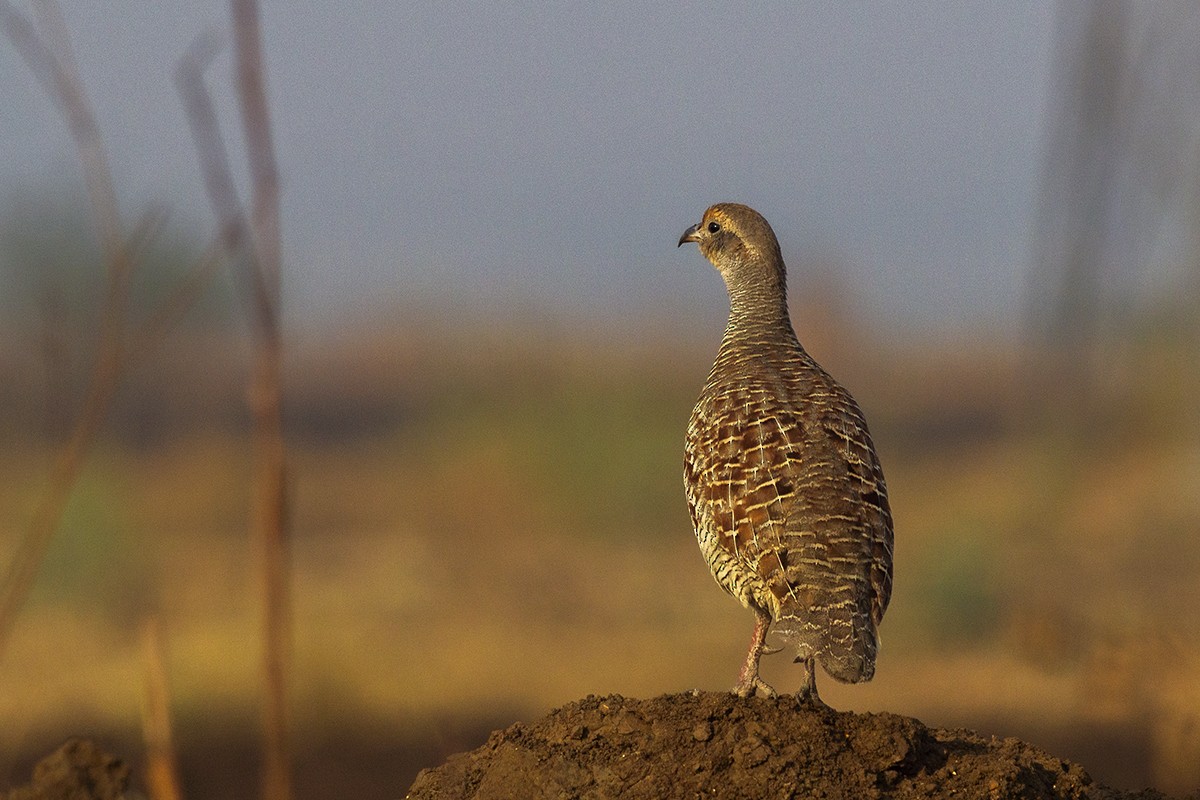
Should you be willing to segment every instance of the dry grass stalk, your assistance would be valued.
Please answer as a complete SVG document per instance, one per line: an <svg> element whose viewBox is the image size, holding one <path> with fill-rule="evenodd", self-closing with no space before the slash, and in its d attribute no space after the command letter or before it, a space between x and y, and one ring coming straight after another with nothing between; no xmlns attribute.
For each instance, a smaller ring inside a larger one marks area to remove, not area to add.
<svg viewBox="0 0 1200 800"><path fill-rule="evenodd" d="M169 693L165 663L164 649L159 621L156 617L149 617L143 624L142 639L145 676L142 717L146 761L145 776L148 791L152 800L183 800L178 776L176 752L173 741L169 704Z"/></svg>
<svg viewBox="0 0 1200 800"><path fill-rule="evenodd" d="M292 795L288 737L287 682L290 647L291 614L286 452L282 426L281 359L282 351L280 292L281 258L278 179L266 96L258 6L254 0L232 0L238 96L252 179L251 211L248 219L237 196L227 154L210 97L203 81L203 71L215 52L211 40L198 40L181 62L176 75L200 161L209 198L228 256L244 265L243 277L249 296L250 323L255 342L254 366L248 401L254 418L255 482L254 536L259 558L258 580L262 607L264 699L263 708L264 766L262 781L263 796L269 800L288 800Z"/></svg>
<svg viewBox="0 0 1200 800"><path fill-rule="evenodd" d="M281 255L278 178L265 87L258 0L232 0L238 85L244 132L252 175L250 232L254 253L256 355L251 400L255 423L257 482L256 534L260 551L264 646L263 664L266 687L263 712L265 755L262 789L265 800L288 800L292 797L287 712L287 685L291 620L286 451L283 437L281 373L282 349L280 301Z"/></svg>

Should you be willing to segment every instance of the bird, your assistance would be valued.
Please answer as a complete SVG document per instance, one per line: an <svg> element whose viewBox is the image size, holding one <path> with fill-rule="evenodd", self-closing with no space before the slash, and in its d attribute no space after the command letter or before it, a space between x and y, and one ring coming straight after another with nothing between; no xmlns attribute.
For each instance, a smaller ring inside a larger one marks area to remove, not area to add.
<svg viewBox="0 0 1200 800"><path fill-rule="evenodd" d="M788 310L785 266L775 233L761 214L741 203L717 203L681 235L678 246L693 242L724 279L730 303L728 322L717 355L689 421L685 440L684 477L687 501L699 547L717 583L755 614L751 645L732 692L741 698L778 694L759 675L760 656L787 650L805 667L804 681L796 696L799 703L825 708L816 688L815 663L839 682L856 683L872 679L879 645L878 628L890 601L893 576L893 523L883 472L864 416L854 398L809 355L797 339ZM767 648L768 630L780 645Z"/></svg>

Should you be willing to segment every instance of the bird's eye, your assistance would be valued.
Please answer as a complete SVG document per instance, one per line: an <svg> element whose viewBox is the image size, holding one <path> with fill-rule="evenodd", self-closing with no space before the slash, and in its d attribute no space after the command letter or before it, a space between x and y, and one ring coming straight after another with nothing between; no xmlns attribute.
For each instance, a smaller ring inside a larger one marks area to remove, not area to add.
<svg viewBox="0 0 1200 800"><path fill-rule="evenodd" d="M708 224L707 229L710 234L714 234L721 230L721 226L717 222L713 221Z"/></svg>

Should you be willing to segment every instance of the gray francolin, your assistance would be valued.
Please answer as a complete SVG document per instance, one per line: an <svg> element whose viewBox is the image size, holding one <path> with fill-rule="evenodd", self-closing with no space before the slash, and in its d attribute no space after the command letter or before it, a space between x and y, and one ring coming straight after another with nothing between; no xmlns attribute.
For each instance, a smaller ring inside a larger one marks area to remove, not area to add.
<svg viewBox="0 0 1200 800"><path fill-rule="evenodd" d="M788 313L785 268L776 236L764 218L748 206L724 202L708 208L700 222L686 230L678 243L694 242L723 277L730 299L730 314L720 349L688 424L685 453L686 494L699 546L717 582L756 614L751 646L733 691L740 696L776 694L759 676L759 663L770 631L807 672L798 699L820 705L815 682L815 663L840 682L861 682L873 678L879 641L877 629L889 602L892 584L893 527L884 478L864 416L852 396L814 361L797 340Z"/></svg>

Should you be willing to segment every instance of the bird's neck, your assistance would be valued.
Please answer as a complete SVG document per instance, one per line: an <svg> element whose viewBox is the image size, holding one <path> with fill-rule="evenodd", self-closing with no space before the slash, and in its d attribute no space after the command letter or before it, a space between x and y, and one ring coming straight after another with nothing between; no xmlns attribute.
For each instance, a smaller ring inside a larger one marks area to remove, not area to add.
<svg viewBox="0 0 1200 800"><path fill-rule="evenodd" d="M739 384L745 380L747 364L758 364L760 368L770 365L785 365L793 362L798 352L803 352L791 325L785 298L768 304L764 301L748 303L742 298L731 297L731 312L709 381L719 383L732 380Z"/></svg>
<svg viewBox="0 0 1200 800"><path fill-rule="evenodd" d="M730 314L725 334L725 341L752 340L774 342L794 341L795 337L789 316L785 286L780 280L742 284L732 284L728 287L730 299Z"/></svg>

